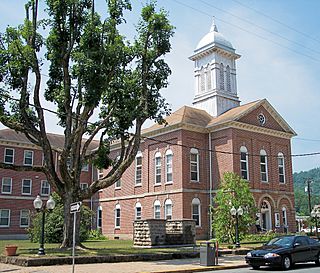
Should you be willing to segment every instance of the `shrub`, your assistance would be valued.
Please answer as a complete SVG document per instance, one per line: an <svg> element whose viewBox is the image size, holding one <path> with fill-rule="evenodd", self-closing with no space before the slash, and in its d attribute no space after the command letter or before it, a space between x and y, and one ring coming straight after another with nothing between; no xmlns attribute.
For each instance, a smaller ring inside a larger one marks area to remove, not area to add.
<svg viewBox="0 0 320 273"><path fill-rule="evenodd" d="M89 233L88 240L108 240L108 238L102 234L101 229L96 229L98 230L90 230Z"/></svg>
<svg viewBox="0 0 320 273"><path fill-rule="evenodd" d="M44 230L45 240L46 243L61 243L63 238L64 211L62 201L58 194L54 193L53 192L52 196L56 203L55 209L51 212L46 212L45 226ZM81 217L80 226L80 241L86 241L89 237L89 229L90 231L92 213L88 207L84 205L82 205L80 213ZM28 230L28 235L32 243L33 242L39 242L40 240L42 219L42 212L37 213L33 213L31 216L31 224Z"/></svg>

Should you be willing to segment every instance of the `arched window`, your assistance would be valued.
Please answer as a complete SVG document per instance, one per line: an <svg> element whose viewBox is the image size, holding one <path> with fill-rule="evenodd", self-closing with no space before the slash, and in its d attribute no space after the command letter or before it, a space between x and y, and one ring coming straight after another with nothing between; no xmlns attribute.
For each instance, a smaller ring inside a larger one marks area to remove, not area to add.
<svg viewBox="0 0 320 273"><path fill-rule="evenodd" d="M226 89L224 87L225 83L224 78L224 66L221 62L220 67L219 77L220 83L220 89L222 90Z"/></svg>
<svg viewBox="0 0 320 273"><path fill-rule="evenodd" d="M155 184L161 184L161 153L159 152L158 151L155 155Z"/></svg>
<svg viewBox="0 0 320 273"><path fill-rule="evenodd" d="M194 198L192 201L192 219L194 219L196 223L196 226L201 226L201 204L199 199L198 198Z"/></svg>
<svg viewBox="0 0 320 273"><path fill-rule="evenodd" d="M135 220L141 220L142 212L142 207L140 202L137 202L135 206Z"/></svg>
<svg viewBox="0 0 320 273"><path fill-rule="evenodd" d="M139 151L136 156L135 161L135 185L141 185L142 181L142 155L141 151Z"/></svg>
<svg viewBox="0 0 320 273"><path fill-rule="evenodd" d="M264 182L268 182L268 175L267 168L268 170L267 161L267 154L265 150L261 150L260 153L260 167L261 181Z"/></svg>
<svg viewBox="0 0 320 273"><path fill-rule="evenodd" d="M230 67L228 64L226 67L226 83L227 91L230 92L231 92L231 80Z"/></svg>
<svg viewBox="0 0 320 273"><path fill-rule="evenodd" d="M120 228L121 220L121 208L120 204L117 204L115 207L115 228Z"/></svg>
<svg viewBox="0 0 320 273"><path fill-rule="evenodd" d="M200 91L201 93L205 92L205 75L204 68L202 68L200 74Z"/></svg>
<svg viewBox="0 0 320 273"><path fill-rule="evenodd" d="M156 219L160 219L161 217L161 205L159 200L156 200L154 203L154 218Z"/></svg>
<svg viewBox="0 0 320 273"><path fill-rule="evenodd" d="M248 151L246 147L245 146L241 146L240 151L240 165L241 177L244 179L249 180L248 162Z"/></svg>
<svg viewBox="0 0 320 273"><path fill-rule="evenodd" d="M281 183L285 183L285 164L284 157L283 153L279 152L281 153L278 153L278 164L279 178L279 182Z"/></svg>
<svg viewBox="0 0 320 273"><path fill-rule="evenodd" d="M210 91L212 87L211 78L211 71L210 66L209 66L206 72L206 76L207 88L207 92L209 89Z"/></svg>
<svg viewBox="0 0 320 273"><path fill-rule="evenodd" d="M282 222L284 227L287 228L288 226L287 215L287 211L286 207L282 207Z"/></svg>
<svg viewBox="0 0 320 273"><path fill-rule="evenodd" d="M102 208L100 205L97 209L97 228L101 229L102 227Z"/></svg>
<svg viewBox="0 0 320 273"><path fill-rule="evenodd" d="M190 171L191 181L199 181L199 151L197 149L193 148L190 151Z"/></svg>
<svg viewBox="0 0 320 273"><path fill-rule="evenodd" d="M171 151L170 149L166 151L165 157L166 169L165 167L166 177L166 183L169 183L173 181L173 156L172 149Z"/></svg>
<svg viewBox="0 0 320 273"><path fill-rule="evenodd" d="M165 202L165 209L164 207L165 219L167 220L171 220L172 218L172 201L169 199L168 198Z"/></svg>

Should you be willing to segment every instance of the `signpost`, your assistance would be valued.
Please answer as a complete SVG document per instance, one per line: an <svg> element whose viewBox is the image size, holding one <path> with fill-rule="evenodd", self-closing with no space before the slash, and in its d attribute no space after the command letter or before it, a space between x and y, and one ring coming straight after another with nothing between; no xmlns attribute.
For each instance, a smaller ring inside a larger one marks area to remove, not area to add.
<svg viewBox="0 0 320 273"><path fill-rule="evenodd" d="M75 202L70 205L70 213L73 214L74 221L73 224L73 242L72 259L72 273L74 273L75 263L75 242L76 224L76 214L81 211L80 210L82 203L83 202Z"/></svg>

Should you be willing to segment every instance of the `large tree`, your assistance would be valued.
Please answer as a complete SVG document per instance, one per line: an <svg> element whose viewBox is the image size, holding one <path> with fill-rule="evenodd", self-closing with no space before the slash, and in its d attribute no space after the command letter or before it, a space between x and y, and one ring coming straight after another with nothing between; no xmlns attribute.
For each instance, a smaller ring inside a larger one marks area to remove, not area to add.
<svg viewBox="0 0 320 273"><path fill-rule="evenodd" d="M168 111L167 105L158 90L167 86L167 79L171 71L163 59L164 55L170 51L170 39L173 34L173 28L164 9L157 10L154 2L145 5L141 11L141 16L136 28L136 35L132 42L119 33L119 26L125 23L124 12L132 10L129 0L107 0L105 4L107 16L104 20L95 10L94 0L45 0L44 18L40 19L38 0L29 0L25 6L26 13L24 23L16 27L8 27L0 37L0 123L24 135L34 144L42 148L44 155L44 166L32 167L0 164L0 168L9 168L19 171L39 171L45 173L49 182L64 202L64 238L62 246L70 246L72 242L72 231L71 216L69 212L70 203L89 198L99 190L108 187L117 181L133 161L138 150L141 136L141 127L148 118L159 122ZM50 111L56 113L59 125L63 128L65 137L63 147L52 147L47 135L47 126L43 101L51 102ZM93 182L87 189L81 189L79 184L82 165L91 162L98 168L109 169L108 173L101 179ZM110 143L118 139L120 147L120 157L114 160L110 157ZM58 151L60 159L56 169L53 153ZM89 148L93 142L98 142L97 148L93 151ZM43 78L47 68L49 78ZM79 232L75 239L79 244Z"/></svg>
<svg viewBox="0 0 320 273"><path fill-rule="evenodd" d="M244 212L242 216L239 216L239 233L240 237L250 230L251 225L255 222L255 213L256 211L254 199L249 187L248 181L244 180L237 174L230 172L225 172L214 200L213 219L213 229L217 239L221 242L235 243L235 218L231 215L230 211L232 207L237 208L242 207Z"/></svg>

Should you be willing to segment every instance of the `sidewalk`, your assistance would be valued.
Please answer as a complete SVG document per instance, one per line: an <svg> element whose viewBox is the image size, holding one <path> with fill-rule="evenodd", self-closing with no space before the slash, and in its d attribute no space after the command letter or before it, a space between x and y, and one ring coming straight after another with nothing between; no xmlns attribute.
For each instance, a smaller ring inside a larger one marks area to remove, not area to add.
<svg viewBox="0 0 320 273"><path fill-rule="evenodd" d="M189 259L167 260L140 262L113 263L83 264L75 265L75 273L143 273L185 273L206 271L213 270L220 270L233 268L246 267L244 256L230 255L226 255L222 257L219 257L219 265L206 267L199 264L200 258ZM0 272L2 273L6 272L21 273L68 273L72 272L72 265L45 266L31 267L23 267L0 263Z"/></svg>

